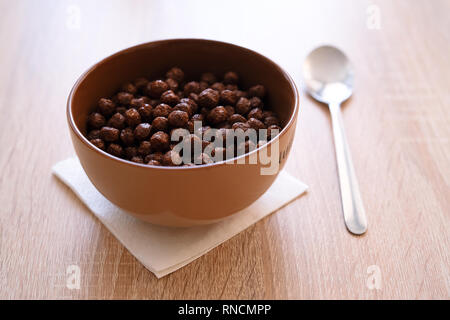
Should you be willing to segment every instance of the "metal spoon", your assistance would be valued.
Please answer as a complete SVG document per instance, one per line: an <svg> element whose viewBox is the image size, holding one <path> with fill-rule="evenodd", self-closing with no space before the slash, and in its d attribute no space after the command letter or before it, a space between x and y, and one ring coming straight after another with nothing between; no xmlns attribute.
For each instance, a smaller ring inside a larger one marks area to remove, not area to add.
<svg viewBox="0 0 450 320"><path fill-rule="evenodd" d="M353 72L351 64L345 55L339 49L329 46L322 46L312 51L305 60L303 71L308 93L315 99L323 103L328 104L331 115L339 177L342 205L346 225L349 231L355 234L363 234L367 229L367 220L352 162L349 147L346 140L341 114L340 105L351 96L353 88Z"/></svg>

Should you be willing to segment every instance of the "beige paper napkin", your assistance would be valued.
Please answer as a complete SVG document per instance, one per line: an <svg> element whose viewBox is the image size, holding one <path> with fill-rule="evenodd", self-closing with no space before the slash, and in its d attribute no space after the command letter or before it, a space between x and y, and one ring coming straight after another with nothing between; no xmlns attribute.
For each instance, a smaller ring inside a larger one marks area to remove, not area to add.
<svg viewBox="0 0 450 320"><path fill-rule="evenodd" d="M97 191L84 172L77 158L70 158L56 164L52 169L54 174L70 187L95 215L134 256L148 269L160 278L186 265L225 241L244 230L267 215L283 206L306 191L307 186L287 173L282 171L267 192L251 205L223 221L210 225L187 228L173 228L158 226L143 222L131 216L113 204Z"/></svg>

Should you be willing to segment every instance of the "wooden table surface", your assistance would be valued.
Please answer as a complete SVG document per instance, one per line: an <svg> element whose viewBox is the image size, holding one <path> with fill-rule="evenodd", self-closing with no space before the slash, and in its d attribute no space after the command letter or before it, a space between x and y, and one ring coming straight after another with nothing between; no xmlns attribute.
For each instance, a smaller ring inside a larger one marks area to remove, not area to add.
<svg viewBox="0 0 450 320"><path fill-rule="evenodd" d="M381 299L450 299L450 108L450 2L446 0L326 1L261 1L250 3L243 1L194 1L189 3L169 1L12 1L0 0L0 120L0 298L43 298L170 299L174 298ZM281 64L301 87L302 61L309 51L320 44L329 43L342 48L355 64L356 86L354 95L343 109L344 122L369 221L368 233L360 237L350 235L343 224L329 112L303 93L297 133L286 170L311 186L308 193L180 270L159 280L132 256L90 212L68 188L51 175L50 168L55 162L74 155L65 118L66 98L77 77L96 61L116 51L141 42L174 37L202 37L232 42L259 51ZM80 289L66 287L67 268L72 265L80 267Z"/></svg>

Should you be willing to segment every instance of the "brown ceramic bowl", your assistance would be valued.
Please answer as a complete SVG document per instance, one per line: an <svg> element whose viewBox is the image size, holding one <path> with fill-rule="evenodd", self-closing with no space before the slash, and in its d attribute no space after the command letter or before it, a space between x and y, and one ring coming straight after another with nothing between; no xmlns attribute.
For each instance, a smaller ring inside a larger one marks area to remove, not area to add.
<svg viewBox="0 0 450 320"><path fill-rule="evenodd" d="M189 226L216 222L248 206L262 195L274 181L278 174L262 175L260 169L267 166L260 163L248 164L248 159L251 154L274 150L273 143L279 143L279 170L283 167L290 149L295 132L298 109L298 92L294 83L290 76L271 60L249 49L223 42L198 39L173 39L146 43L123 50L106 58L93 66L80 77L74 86L68 98L67 115L72 140L81 164L90 180L108 200L142 220L156 224L171 226ZM93 146L85 137L87 116L94 109L99 98L112 95L122 83L141 76L151 79L160 77L174 65L184 69L187 79L199 78L201 73L208 71L221 75L230 70L237 71L240 76L241 85L245 88L255 84L262 84L267 88L269 105L279 114L283 129L277 137L263 147L241 157L247 164L229 164L232 160L203 166L185 167L157 167L134 163L117 158Z"/></svg>

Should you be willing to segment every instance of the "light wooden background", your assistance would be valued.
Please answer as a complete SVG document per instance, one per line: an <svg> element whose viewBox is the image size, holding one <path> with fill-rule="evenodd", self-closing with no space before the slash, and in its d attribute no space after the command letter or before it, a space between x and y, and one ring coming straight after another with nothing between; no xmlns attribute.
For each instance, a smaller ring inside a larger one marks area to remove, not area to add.
<svg viewBox="0 0 450 320"><path fill-rule="evenodd" d="M0 40L0 298L133 298L284 298L293 299L332 298L381 299L450 298L450 36L450 1L429 0L282 1L192 1L12 1L0 0ZM286 170L311 186L307 194L177 272L159 280L139 263L84 206L71 191L49 173L55 162L74 155L65 118L66 98L77 77L92 64L109 54L134 44L169 37L200 37L229 41L259 51L281 64L302 87L301 69L304 56L317 45L329 43L342 48L354 63L357 77L355 94L344 108L344 121L369 221L369 232L360 238L346 232L342 216L329 115L326 109L302 93L300 119L293 149ZM78 291L66 288L66 267L77 264L81 269L81 286ZM371 290L366 283L373 269L380 270L381 288Z"/></svg>

